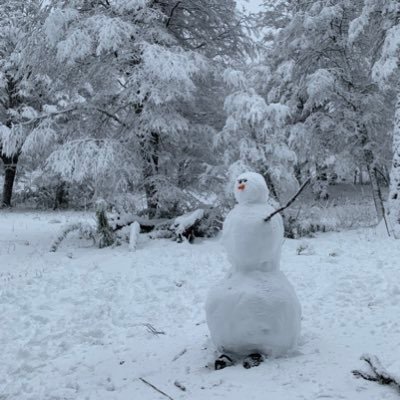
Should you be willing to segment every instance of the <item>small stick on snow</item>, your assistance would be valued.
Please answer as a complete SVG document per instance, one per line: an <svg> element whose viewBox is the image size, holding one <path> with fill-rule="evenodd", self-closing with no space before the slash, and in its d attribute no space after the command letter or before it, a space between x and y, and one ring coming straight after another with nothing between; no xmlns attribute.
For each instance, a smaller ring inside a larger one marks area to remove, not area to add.
<svg viewBox="0 0 400 400"><path fill-rule="evenodd" d="M158 392L166 397L171 400L175 400L174 399L164 392L159 389L154 385L143 378L139 377L139 378L142 382L146 384Z"/></svg>
<svg viewBox="0 0 400 400"><path fill-rule="evenodd" d="M174 356L174 358L172 360L173 362L180 358L181 356L187 352L187 350L185 347L181 352Z"/></svg>
<svg viewBox="0 0 400 400"><path fill-rule="evenodd" d="M182 391L186 391L186 387L178 381L176 381L175 380L174 385Z"/></svg>
<svg viewBox="0 0 400 400"><path fill-rule="evenodd" d="M372 356L367 354L361 357L361 360L365 361L370 367L373 373L368 373L358 370L353 370L352 373L355 377L364 379L369 381L373 381L378 383L382 385L392 385L400 391L400 381L394 377L389 374L382 366L379 360L376 356Z"/></svg>
<svg viewBox="0 0 400 400"><path fill-rule="evenodd" d="M267 222L271 220L273 216L283 211L291 205L296 199L304 189L310 182L311 181L311 177L309 177L301 186L294 196L288 201L286 205L279 208L273 212L265 218L264 219L265 222Z"/></svg>
<svg viewBox="0 0 400 400"><path fill-rule="evenodd" d="M157 330L154 326L149 323L143 323L142 325L146 327L148 331L149 332L157 336L158 335L165 335L165 333L166 332Z"/></svg>

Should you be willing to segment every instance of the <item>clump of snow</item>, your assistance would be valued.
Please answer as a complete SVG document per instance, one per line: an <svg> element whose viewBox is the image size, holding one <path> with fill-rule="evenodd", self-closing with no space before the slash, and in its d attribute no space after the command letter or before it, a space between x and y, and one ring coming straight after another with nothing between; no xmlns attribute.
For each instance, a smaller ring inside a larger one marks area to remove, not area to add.
<svg viewBox="0 0 400 400"><path fill-rule="evenodd" d="M183 234L187 229L194 225L197 221L201 220L204 216L204 211L203 209L199 209L192 212L190 212L176 218L175 218L174 222L171 226L171 228L175 231L178 236Z"/></svg>
<svg viewBox="0 0 400 400"><path fill-rule="evenodd" d="M72 8L64 7L66 8L56 8L52 9L49 15L46 19L44 25L44 31L50 43L54 45L59 41L62 36L64 27L79 17L78 11Z"/></svg>
<svg viewBox="0 0 400 400"><path fill-rule="evenodd" d="M398 69L398 60L400 53L400 25L396 25L386 31L386 35L382 50L382 53L380 58L373 67L372 74L373 77L376 82L383 83Z"/></svg>
<svg viewBox="0 0 400 400"><path fill-rule="evenodd" d="M131 224L130 228L129 245L129 250L132 251L136 251L136 248L138 243L140 231L140 226L138 222L136 221L135 221Z"/></svg>
<svg viewBox="0 0 400 400"><path fill-rule="evenodd" d="M119 18L111 18L103 16L101 17L95 16L91 22L90 18L88 22L92 24L96 32L97 45L96 50L97 55L111 51L117 51L124 42L136 37L136 32L131 24L126 22Z"/></svg>
<svg viewBox="0 0 400 400"><path fill-rule="evenodd" d="M308 79L307 90L309 97L307 104L310 108L315 105L319 106L324 104L327 99L330 98L330 92L332 91L334 83L334 77L330 72L325 69L318 69L317 71L310 75Z"/></svg>
<svg viewBox="0 0 400 400"><path fill-rule="evenodd" d="M223 75L223 79L226 84L231 88L245 89L246 85L246 78L243 71L233 70L235 69L229 68L224 71Z"/></svg>
<svg viewBox="0 0 400 400"><path fill-rule="evenodd" d="M93 44L93 40L90 34L87 30L83 29L76 29L70 33L65 39L58 42L57 47L57 57L58 61L62 62L66 62L68 64L72 64L76 61L90 54Z"/></svg>

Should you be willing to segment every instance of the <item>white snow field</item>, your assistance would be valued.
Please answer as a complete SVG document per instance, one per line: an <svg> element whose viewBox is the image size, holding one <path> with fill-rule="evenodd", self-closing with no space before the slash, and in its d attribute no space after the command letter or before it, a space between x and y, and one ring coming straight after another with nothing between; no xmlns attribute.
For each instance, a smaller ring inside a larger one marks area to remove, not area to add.
<svg viewBox="0 0 400 400"><path fill-rule="evenodd" d="M150 383L174 399L286 400L341 399L399 399L399 394L392 388L354 378L350 372L356 368L368 369L359 358L365 352L377 355L391 373L400 375L400 245L368 229L318 235L316 239L284 240L281 267L295 287L303 308L301 343L297 353L285 358L270 359L258 367L247 370L239 365L215 372L212 367L215 356L205 321L204 304L209 287L224 274L229 266L218 239L199 241L193 245L163 240L151 240L141 236L136 252L130 252L127 244L116 248L99 250L73 236L66 239L55 254L48 252L51 242L64 223L91 216L75 213L2 212L0 219L0 400L59 400L63 399L118 400L155 400L168 398L144 382ZM303 242L309 245L307 255L296 255L296 248Z"/></svg>

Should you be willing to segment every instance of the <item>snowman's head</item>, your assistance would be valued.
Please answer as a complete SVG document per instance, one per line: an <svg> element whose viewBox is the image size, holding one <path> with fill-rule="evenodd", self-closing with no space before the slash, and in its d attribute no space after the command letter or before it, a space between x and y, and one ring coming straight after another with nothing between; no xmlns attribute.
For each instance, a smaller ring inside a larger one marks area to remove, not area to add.
<svg viewBox="0 0 400 400"><path fill-rule="evenodd" d="M258 203L265 203L269 196L269 191L267 186L265 180L262 175L252 172L247 172L238 176L235 181L234 194L236 199L239 204Z"/></svg>

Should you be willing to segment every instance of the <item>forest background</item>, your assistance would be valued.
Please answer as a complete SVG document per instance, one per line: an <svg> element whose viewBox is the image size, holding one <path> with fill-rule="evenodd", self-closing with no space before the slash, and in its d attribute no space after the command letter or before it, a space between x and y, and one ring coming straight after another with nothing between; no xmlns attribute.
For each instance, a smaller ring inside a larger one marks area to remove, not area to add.
<svg viewBox="0 0 400 400"><path fill-rule="evenodd" d="M43 208L93 209L100 198L104 200L107 210L148 218L173 218L200 208L209 217L198 234L209 236L219 229L221 220L233 202L230 193L232 179L245 169L259 172L265 177L275 202L284 204L310 175L315 177L301 205L286 218L287 232L293 236L323 230L375 224L385 218L388 234L399 237L400 185L400 106L399 71L400 42L399 3L380 0L269 1L240 5L231 0L178 1L118 0L31 1L13 0L0 4L0 156L3 162L3 206L19 205Z"/></svg>

